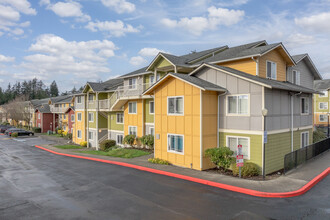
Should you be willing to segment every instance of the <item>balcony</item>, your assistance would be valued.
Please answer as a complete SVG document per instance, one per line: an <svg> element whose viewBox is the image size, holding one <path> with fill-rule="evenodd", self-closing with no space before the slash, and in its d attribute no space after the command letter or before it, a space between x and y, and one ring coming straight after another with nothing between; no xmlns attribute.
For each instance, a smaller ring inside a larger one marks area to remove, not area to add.
<svg viewBox="0 0 330 220"><path fill-rule="evenodd" d="M53 113L65 113L68 108L69 107L60 107L50 106L50 111Z"/></svg>
<svg viewBox="0 0 330 220"><path fill-rule="evenodd" d="M96 109L97 105L95 104L97 104L96 100L88 100L87 103L87 109Z"/></svg>

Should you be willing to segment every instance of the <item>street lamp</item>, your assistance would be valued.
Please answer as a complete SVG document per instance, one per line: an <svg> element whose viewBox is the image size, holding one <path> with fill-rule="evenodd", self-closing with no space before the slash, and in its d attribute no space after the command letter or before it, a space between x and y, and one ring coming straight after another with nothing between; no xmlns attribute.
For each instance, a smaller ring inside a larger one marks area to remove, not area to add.
<svg viewBox="0 0 330 220"><path fill-rule="evenodd" d="M264 118L264 135L263 150L263 163L262 161L263 167L262 171L263 179L264 181L265 179L265 145L267 142L267 137L266 122L266 117L268 113L268 111L265 107L263 110L262 108L262 114Z"/></svg>

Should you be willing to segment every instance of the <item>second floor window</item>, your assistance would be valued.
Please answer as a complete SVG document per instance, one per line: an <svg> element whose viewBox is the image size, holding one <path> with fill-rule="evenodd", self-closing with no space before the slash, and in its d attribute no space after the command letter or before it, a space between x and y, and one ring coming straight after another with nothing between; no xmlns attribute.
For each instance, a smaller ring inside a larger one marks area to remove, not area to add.
<svg viewBox="0 0 330 220"><path fill-rule="evenodd" d="M301 114L308 114L309 112L309 102L307 97L302 97L301 100Z"/></svg>
<svg viewBox="0 0 330 220"><path fill-rule="evenodd" d="M129 81L129 89L136 89L136 78L130 78Z"/></svg>
<svg viewBox="0 0 330 220"><path fill-rule="evenodd" d="M88 113L88 121L90 122L94 122L94 113Z"/></svg>
<svg viewBox="0 0 330 220"><path fill-rule="evenodd" d="M129 102L128 107L129 108L128 111L129 114L136 114L137 112L137 103L135 102Z"/></svg>
<svg viewBox="0 0 330 220"><path fill-rule="evenodd" d="M151 84L155 83L154 82L154 75L153 74L149 76L150 85Z"/></svg>
<svg viewBox="0 0 330 220"><path fill-rule="evenodd" d="M168 97L168 115L183 115L184 113L184 100L182 96L177 96L179 97Z"/></svg>
<svg viewBox="0 0 330 220"><path fill-rule="evenodd" d="M319 109L325 110L328 109L328 103L326 102L320 102L319 105Z"/></svg>
<svg viewBox="0 0 330 220"><path fill-rule="evenodd" d="M75 120L75 115L71 115L71 122L74 122Z"/></svg>
<svg viewBox="0 0 330 220"><path fill-rule="evenodd" d="M117 121L116 119L117 124L123 124L124 122L124 117L123 113L117 113Z"/></svg>
<svg viewBox="0 0 330 220"><path fill-rule="evenodd" d="M294 70L292 72L292 83L298 85L300 85L300 71Z"/></svg>
<svg viewBox="0 0 330 220"><path fill-rule="evenodd" d="M150 101L149 104L149 114L154 114L154 101Z"/></svg>
<svg viewBox="0 0 330 220"><path fill-rule="evenodd" d="M247 95L230 95L232 96L227 96L227 112L228 114L247 115L249 112L249 96Z"/></svg>
<svg viewBox="0 0 330 220"><path fill-rule="evenodd" d="M79 96L77 98L77 103L80 104L82 103L82 98L83 97Z"/></svg>
<svg viewBox="0 0 330 220"><path fill-rule="evenodd" d="M89 101L93 101L94 99L94 95L93 94L89 94L88 99Z"/></svg>
<svg viewBox="0 0 330 220"><path fill-rule="evenodd" d="M277 67L276 63L271 61L267 61L266 64L267 78L276 80L277 78Z"/></svg>

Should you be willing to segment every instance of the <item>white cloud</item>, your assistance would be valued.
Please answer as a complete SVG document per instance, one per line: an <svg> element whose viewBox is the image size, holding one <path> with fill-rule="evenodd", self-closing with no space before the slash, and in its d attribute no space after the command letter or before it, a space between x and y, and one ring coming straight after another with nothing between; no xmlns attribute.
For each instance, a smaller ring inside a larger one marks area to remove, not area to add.
<svg viewBox="0 0 330 220"><path fill-rule="evenodd" d="M294 47L302 45L312 44L316 42L315 38L313 36L305 35L300 33L297 33L289 35L287 39L286 40L287 45L290 47Z"/></svg>
<svg viewBox="0 0 330 220"><path fill-rule="evenodd" d="M295 18L295 23L299 26L308 30L318 32L330 32L330 12L323 12L325 13L320 13L315 15L299 18Z"/></svg>
<svg viewBox="0 0 330 220"><path fill-rule="evenodd" d="M82 7L80 3L74 1L62 2L58 2L54 4L51 4L50 1L46 0L47 1L43 0L38 3L41 5L46 5L48 10L50 10L60 17L64 18L71 17L75 17L77 22L86 22L91 20L91 17L88 15L83 13L81 9L82 9Z"/></svg>
<svg viewBox="0 0 330 220"><path fill-rule="evenodd" d="M11 7L24 14L31 15L36 15L37 13L35 9L31 8L31 4L26 0L1 0L0 3L5 5L7 4L11 6Z"/></svg>
<svg viewBox="0 0 330 220"><path fill-rule="evenodd" d="M140 31L139 28L135 28L131 25L129 24L125 24L120 20L116 20L118 21L103 21L105 22L98 21L94 22L90 22L84 27L94 32L99 31L108 32L110 36L113 36L118 37L123 36L127 33L136 33Z"/></svg>
<svg viewBox="0 0 330 220"><path fill-rule="evenodd" d="M116 12L120 14L125 13L130 13L134 11L135 11L135 5L132 3L125 0L101 0L102 4L107 7L116 11Z"/></svg>
<svg viewBox="0 0 330 220"><path fill-rule="evenodd" d="M131 62L129 63L135 66L141 66L141 65L146 63L147 62L143 57L139 56L134 56L136 57L132 57L129 62Z"/></svg>
<svg viewBox="0 0 330 220"><path fill-rule="evenodd" d="M58 36L50 34L46 34L38 37L35 43L30 46L29 51L37 53L23 57L25 61L20 64L20 68L23 68L27 74L32 73L30 74L38 73L38 78L44 78L61 75L65 75L69 78L74 75L74 76L79 77L79 80L85 79L91 79L96 80L96 79L100 73L109 73L110 71L108 64L108 58L115 55L114 51L117 49L113 42L106 40L74 41L68 41Z"/></svg>
<svg viewBox="0 0 330 220"><path fill-rule="evenodd" d="M13 62L15 59L15 57L3 56L5 55L0 54L0 62Z"/></svg>
<svg viewBox="0 0 330 220"><path fill-rule="evenodd" d="M249 0L222 0L220 1L216 4L222 7L237 6L243 5L247 3L248 3Z"/></svg>
<svg viewBox="0 0 330 220"><path fill-rule="evenodd" d="M160 52L165 52L156 48L142 48L138 53L139 55L144 56L155 56Z"/></svg>
<svg viewBox="0 0 330 220"><path fill-rule="evenodd" d="M179 21L166 18L161 21L164 25L170 28L182 28L186 30L195 35L201 35L203 31L210 30L216 30L219 25L230 26L235 24L239 22L244 16L245 12L241 10L231 10L223 8L217 8L213 6L208 8L208 17L195 17L189 18L185 17L178 20Z"/></svg>

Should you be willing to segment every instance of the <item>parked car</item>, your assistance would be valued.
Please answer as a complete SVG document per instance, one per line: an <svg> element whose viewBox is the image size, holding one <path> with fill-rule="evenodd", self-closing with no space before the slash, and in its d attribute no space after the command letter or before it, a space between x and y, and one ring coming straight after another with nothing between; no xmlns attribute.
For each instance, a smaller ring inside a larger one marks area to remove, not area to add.
<svg viewBox="0 0 330 220"><path fill-rule="evenodd" d="M1 125L0 128L0 133L5 133L6 130L12 128L13 128L13 126L7 125Z"/></svg>
<svg viewBox="0 0 330 220"><path fill-rule="evenodd" d="M25 130L23 129L11 128L13 129L8 129L5 133L6 135L11 136L13 132L14 133L17 133L19 137L20 136L24 136L28 135L29 136L33 136L34 134L34 132Z"/></svg>
<svg viewBox="0 0 330 220"><path fill-rule="evenodd" d="M11 135L11 134L20 130L21 129L15 128L11 128L7 129L4 133L6 135L12 136Z"/></svg>

